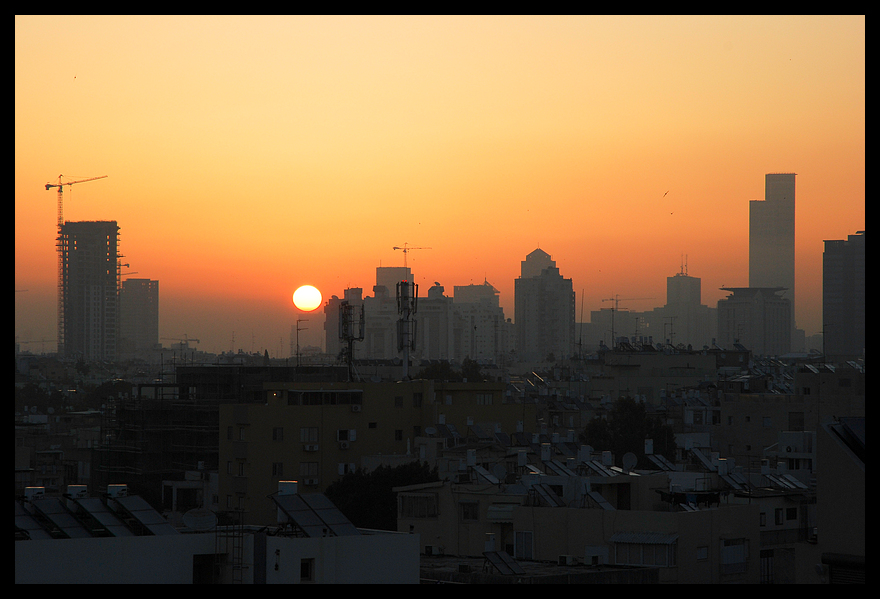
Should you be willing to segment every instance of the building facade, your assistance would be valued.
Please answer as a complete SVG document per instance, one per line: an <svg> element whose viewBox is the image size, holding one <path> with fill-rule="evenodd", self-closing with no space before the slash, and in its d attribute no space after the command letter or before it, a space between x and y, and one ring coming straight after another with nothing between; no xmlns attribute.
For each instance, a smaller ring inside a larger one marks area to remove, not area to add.
<svg viewBox="0 0 880 599"><path fill-rule="evenodd" d="M515 316L517 357L521 361L543 361L552 356L555 360L571 358L575 351L575 296L571 279L563 278L550 255L540 249L535 249L521 264L521 276L515 280Z"/></svg>
<svg viewBox="0 0 880 599"><path fill-rule="evenodd" d="M118 253L118 227L116 221L95 221L69 222L62 224L59 240L61 255L61 268L58 352L61 356L89 361L112 361L117 359L119 324L118 296L119 280Z"/></svg>
<svg viewBox="0 0 880 599"><path fill-rule="evenodd" d="M781 295L785 290L777 287L769 288L720 288L732 294L726 298L718 301L718 344L724 347L732 347L737 343L749 348L756 356L777 356L789 353L791 349L792 332L791 321L791 301Z"/></svg>
<svg viewBox="0 0 880 599"><path fill-rule="evenodd" d="M795 173L772 173L765 175L765 200L751 200L749 207L749 287L758 288L780 287L784 289L781 296L790 301L790 320L791 334L794 334L795 322Z"/></svg>
<svg viewBox="0 0 880 599"><path fill-rule="evenodd" d="M866 324L865 315L865 231L860 231L853 235L849 235L847 240L826 240L823 255L823 326L825 354L838 357L864 357Z"/></svg>
<svg viewBox="0 0 880 599"><path fill-rule="evenodd" d="M120 317L120 329L119 354L121 358L149 358L159 343L159 281L147 279L126 279L122 284L119 297Z"/></svg>

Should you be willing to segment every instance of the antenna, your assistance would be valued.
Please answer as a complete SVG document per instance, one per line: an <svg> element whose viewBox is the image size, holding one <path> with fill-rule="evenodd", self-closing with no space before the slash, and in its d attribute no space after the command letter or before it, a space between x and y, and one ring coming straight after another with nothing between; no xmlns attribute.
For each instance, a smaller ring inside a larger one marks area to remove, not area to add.
<svg viewBox="0 0 880 599"><path fill-rule="evenodd" d="M680 275L688 276L687 269L687 257L686 253L681 255L681 260Z"/></svg>

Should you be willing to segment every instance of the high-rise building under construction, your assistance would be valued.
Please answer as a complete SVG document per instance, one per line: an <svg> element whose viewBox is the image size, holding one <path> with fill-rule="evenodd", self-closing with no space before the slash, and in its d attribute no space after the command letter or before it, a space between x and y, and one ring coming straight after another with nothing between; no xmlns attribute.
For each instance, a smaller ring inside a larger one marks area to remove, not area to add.
<svg viewBox="0 0 880 599"><path fill-rule="evenodd" d="M58 240L61 257L59 289L59 329L58 352L61 356L89 361L112 360L117 359L117 342L119 322L118 299L119 268L118 263L118 227L116 221L63 222Z"/></svg>

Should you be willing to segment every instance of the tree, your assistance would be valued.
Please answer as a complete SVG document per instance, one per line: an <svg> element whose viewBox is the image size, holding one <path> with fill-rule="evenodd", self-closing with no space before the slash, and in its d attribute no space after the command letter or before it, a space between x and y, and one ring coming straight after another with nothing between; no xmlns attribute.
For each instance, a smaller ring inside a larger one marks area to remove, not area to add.
<svg viewBox="0 0 880 599"><path fill-rule="evenodd" d="M415 461L398 467L380 466L368 473L361 467L332 483L324 493L356 527L397 531L397 498L392 489L396 487L438 481L437 467L430 468L426 462Z"/></svg>
<svg viewBox="0 0 880 599"><path fill-rule="evenodd" d="M651 467L650 463L645 456L644 443L646 439L653 439L653 452L667 456L674 453L676 447L673 428L664 424L660 418L648 415L644 404L636 401L630 397L622 397L614 402L607 415L607 419L595 418L589 422L578 438L598 451L611 450L618 460L627 452L632 452L639 458L638 467Z"/></svg>

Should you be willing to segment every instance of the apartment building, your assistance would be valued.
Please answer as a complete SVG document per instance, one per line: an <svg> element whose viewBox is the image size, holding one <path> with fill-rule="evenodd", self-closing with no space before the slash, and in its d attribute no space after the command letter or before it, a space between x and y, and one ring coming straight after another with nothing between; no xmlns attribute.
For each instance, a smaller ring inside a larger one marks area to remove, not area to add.
<svg viewBox="0 0 880 599"><path fill-rule="evenodd" d="M653 486L668 482L663 475L641 476L618 475L620 485L630 488L633 495L633 509L618 509L600 492L590 489L571 502L565 502L552 488L555 477L536 477L530 485L488 485L485 481L463 484L446 481L398 488L398 530L418 533L423 541L422 553L469 556L482 555L487 537L496 538L496 548L505 551L517 560L644 567L648 565L659 569L659 581L669 583L757 583L759 579L758 555L760 546L758 505L741 505L671 512L669 506L652 509L649 504L658 504L659 495L653 492Z"/></svg>
<svg viewBox="0 0 880 599"><path fill-rule="evenodd" d="M438 425L467 432L469 424L482 423L512 431L528 428L536 421L534 404L505 402L504 385L500 383L448 383L426 380L395 382L336 382L314 383L267 382L263 384L264 403L220 405L219 475L220 510L243 510L246 524L264 524L275 516L262 500L275 491L279 480L296 480L304 492L319 491L361 465L363 456L419 456L414 442Z"/></svg>

